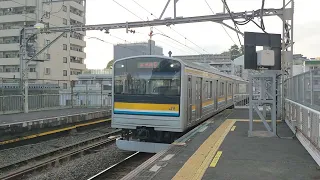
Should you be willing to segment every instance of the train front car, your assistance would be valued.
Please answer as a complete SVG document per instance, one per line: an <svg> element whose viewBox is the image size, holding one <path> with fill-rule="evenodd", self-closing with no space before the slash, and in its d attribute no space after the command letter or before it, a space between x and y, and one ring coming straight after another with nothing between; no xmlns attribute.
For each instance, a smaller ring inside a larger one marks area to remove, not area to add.
<svg viewBox="0 0 320 180"><path fill-rule="evenodd" d="M122 137L115 142L119 148L124 150L146 152L157 152L168 147L171 142L176 138L179 133L183 131L182 126L180 112L181 91L182 63L174 59L158 56L138 56L119 60L114 63L113 109L112 118L112 128L122 128Z"/></svg>

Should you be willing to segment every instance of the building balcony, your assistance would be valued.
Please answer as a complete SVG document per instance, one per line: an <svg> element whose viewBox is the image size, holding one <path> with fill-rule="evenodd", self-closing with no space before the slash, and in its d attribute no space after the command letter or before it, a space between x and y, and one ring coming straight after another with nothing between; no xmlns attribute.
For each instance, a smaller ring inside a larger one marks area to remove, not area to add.
<svg viewBox="0 0 320 180"><path fill-rule="evenodd" d="M78 80L78 75L70 75L70 80Z"/></svg>
<svg viewBox="0 0 320 180"><path fill-rule="evenodd" d="M86 53L78 51L70 50L70 56L80 57L81 58L85 59L86 57Z"/></svg>
<svg viewBox="0 0 320 180"><path fill-rule="evenodd" d="M0 58L0 65L20 65L20 59L18 58Z"/></svg>
<svg viewBox="0 0 320 180"><path fill-rule="evenodd" d="M70 62L70 68L73 69L78 69L85 70L86 69L86 65L84 64Z"/></svg>
<svg viewBox="0 0 320 180"><path fill-rule="evenodd" d="M70 43L76 45L84 47L86 47L86 42L84 40L80 40L75 38L70 37Z"/></svg>
<svg viewBox="0 0 320 180"><path fill-rule="evenodd" d="M15 2L11 1L0 1L0 7L3 8L21 7L24 7L26 3L26 0L15 0ZM36 6L37 1L28 1L28 4L26 5L31 6Z"/></svg>
<svg viewBox="0 0 320 180"><path fill-rule="evenodd" d="M20 65L20 59L18 58L0 58L0 65ZM37 63L36 61L33 61L29 62L29 65L36 65Z"/></svg>
<svg viewBox="0 0 320 180"><path fill-rule="evenodd" d="M0 23L15 22L31 21L35 21L36 18L37 20L36 14L34 13L30 13L25 15L20 14L8 15L4 15L0 16ZM0 6L1 8L1 4Z"/></svg>
<svg viewBox="0 0 320 180"><path fill-rule="evenodd" d="M70 6L71 6L84 12L85 9L83 5L78 3L74 1L69 1Z"/></svg>
<svg viewBox="0 0 320 180"><path fill-rule="evenodd" d="M16 78L20 78L20 72L0 72L0 78L4 78L2 79L9 78L7 79ZM28 78L32 80L33 79L37 79L38 77L37 78L37 73L35 72L29 72L28 74Z"/></svg>
<svg viewBox="0 0 320 180"><path fill-rule="evenodd" d="M82 17L78 15L71 12L70 13L70 19L72 19L83 23L84 22L84 18L82 15Z"/></svg>
<svg viewBox="0 0 320 180"><path fill-rule="evenodd" d="M0 37L17 36L19 36L20 30L21 29L3 29L5 30L0 30Z"/></svg>
<svg viewBox="0 0 320 180"><path fill-rule="evenodd" d="M0 50L3 51L19 51L19 44L17 43L13 43L11 44L0 44Z"/></svg>

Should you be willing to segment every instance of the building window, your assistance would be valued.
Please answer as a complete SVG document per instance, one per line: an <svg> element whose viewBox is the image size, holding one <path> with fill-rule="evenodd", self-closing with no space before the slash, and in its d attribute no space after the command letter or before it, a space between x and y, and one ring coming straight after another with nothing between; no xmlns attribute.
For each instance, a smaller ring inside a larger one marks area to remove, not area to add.
<svg viewBox="0 0 320 180"><path fill-rule="evenodd" d="M63 76L67 76L67 70L63 70Z"/></svg>
<svg viewBox="0 0 320 180"><path fill-rule="evenodd" d="M68 88L67 83L63 83L63 89L67 89Z"/></svg>
<svg viewBox="0 0 320 180"><path fill-rule="evenodd" d="M50 44L50 40L45 40L45 46L49 44Z"/></svg>
<svg viewBox="0 0 320 180"><path fill-rule="evenodd" d="M63 44L63 50L67 50L67 45L65 44Z"/></svg>
<svg viewBox="0 0 320 180"><path fill-rule="evenodd" d="M67 25L67 19L64 19L63 17L63 24L66 25Z"/></svg>
<svg viewBox="0 0 320 180"><path fill-rule="evenodd" d="M67 38L67 33L65 33L64 32L63 37Z"/></svg>
<svg viewBox="0 0 320 180"><path fill-rule="evenodd" d="M46 54L47 61L48 60L50 59L50 54Z"/></svg>
<svg viewBox="0 0 320 180"><path fill-rule="evenodd" d="M63 5L62 8L64 12L67 12L67 6Z"/></svg>
<svg viewBox="0 0 320 180"><path fill-rule="evenodd" d="M63 57L63 63L67 63L67 57Z"/></svg>
<svg viewBox="0 0 320 180"><path fill-rule="evenodd" d="M45 74L48 75L50 74L50 68L45 68Z"/></svg>
<svg viewBox="0 0 320 180"><path fill-rule="evenodd" d="M28 69L31 69L28 71L32 72L36 72L36 68L34 67Z"/></svg>
<svg viewBox="0 0 320 180"><path fill-rule="evenodd" d="M50 12L45 12L44 16L47 18L50 18Z"/></svg>

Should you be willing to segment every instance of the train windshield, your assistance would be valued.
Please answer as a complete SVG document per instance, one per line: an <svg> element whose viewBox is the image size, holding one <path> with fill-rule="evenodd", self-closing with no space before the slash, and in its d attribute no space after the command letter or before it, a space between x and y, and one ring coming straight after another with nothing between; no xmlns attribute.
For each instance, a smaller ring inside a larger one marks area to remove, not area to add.
<svg viewBox="0 0 320 180"><path fill-rule="evenodd" d="M181 86L181 66L180 62L174 60L162 58L148 57L140 57L116 62L114 66L114 78L115 82L114 87L114 94L141 95L155 95L176 96L180 96Z"/></svg>

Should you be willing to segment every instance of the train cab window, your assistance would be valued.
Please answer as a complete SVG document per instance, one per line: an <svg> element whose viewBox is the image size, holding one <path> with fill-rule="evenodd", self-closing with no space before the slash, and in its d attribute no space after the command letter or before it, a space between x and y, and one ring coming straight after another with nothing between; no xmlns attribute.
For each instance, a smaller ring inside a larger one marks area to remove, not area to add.
<svg viewBox="0 0 320 180"><path fill-rule="evenodd" d="M162 58L150 57L131 58L124 60L119 61L115 63L114 68L114 93L117 94L140 95L159 95L176 96L180 96L181 86L181 66L180 62L174 60Z"/></svg>

